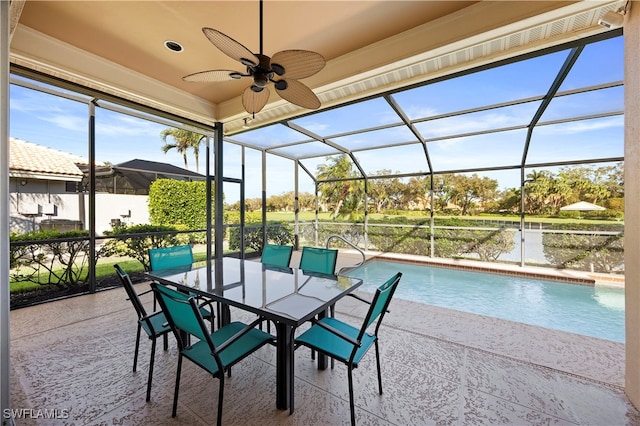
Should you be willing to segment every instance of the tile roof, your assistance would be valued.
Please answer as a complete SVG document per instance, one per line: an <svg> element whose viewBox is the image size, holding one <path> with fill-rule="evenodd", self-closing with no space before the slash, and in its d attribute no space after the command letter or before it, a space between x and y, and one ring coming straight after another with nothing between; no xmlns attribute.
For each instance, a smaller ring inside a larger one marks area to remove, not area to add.
<svg viewBox="0 0 640 426"><path fill-rule="evenodd" d="M60 178L67 177L82 177L83 173L76 164L88 164L87 159L82 157L18 139L14 138L10 138L9 167L11 176L40 175L42 179L48 176Z"/></svg>

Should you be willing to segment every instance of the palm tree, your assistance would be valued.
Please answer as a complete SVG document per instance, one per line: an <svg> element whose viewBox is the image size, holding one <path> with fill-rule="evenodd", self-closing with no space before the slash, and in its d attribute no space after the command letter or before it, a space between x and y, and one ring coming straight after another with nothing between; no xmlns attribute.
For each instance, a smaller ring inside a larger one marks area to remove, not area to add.
<svg viewBox="0 0 640 426"><path fill-rule="evenodd" d="M196 163L196 172L199 172L199 147L200 143L204 137L203 135L183 129L173 128L162 130L161 135L162 139L165 143L161 148L165 154L172 149L174 149L183 156L185 167L188 170L187 152L189 148L193 150ZM166 139L170 136L176 143L168 143Z"/></svg>

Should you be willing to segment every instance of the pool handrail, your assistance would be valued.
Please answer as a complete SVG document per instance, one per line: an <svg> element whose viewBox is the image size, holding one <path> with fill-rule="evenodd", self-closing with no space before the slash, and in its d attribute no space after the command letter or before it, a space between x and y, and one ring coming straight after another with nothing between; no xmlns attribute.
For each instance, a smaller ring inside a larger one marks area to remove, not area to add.
<svg viewBox="0 0 640 426"><path fill-rule="evenodd" d="M358 247L352 243L342 236L337 234L331 234L327 239L325 244L328 249L332 239L338 239L342 241L357 251L362 255L362 259L359 263L355 265L342 267L338 272L338 274L342 274L357 268L365 263L366 257L365 253Z"/></svg>

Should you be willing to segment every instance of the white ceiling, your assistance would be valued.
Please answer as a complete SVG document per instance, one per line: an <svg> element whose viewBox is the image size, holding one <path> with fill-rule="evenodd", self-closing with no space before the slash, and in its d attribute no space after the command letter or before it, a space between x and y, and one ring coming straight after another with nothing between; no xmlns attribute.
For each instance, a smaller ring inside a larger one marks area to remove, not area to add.
<svg viewBox="0 0 640 426"><path fill-rule="evenodd" d="M605 31L597 22L602 14L619 6L621 1L366 1L287 1L265 0L264 5L264 51L267 56L284 49L302 49L320 52L327 60L327 67L303 81L319 96L324 108L475 66ZM226 1L15 1L11 3L12 23L10 58L12 63L206 124L224 122L227 135L239 131L246 114L239 98L248 84L246 80L207 84L182 82L183 75L209 69L243 69L240 65L216 49L203 35L201 28L206 26L220 30L254 51L259 51L259 4L257 0ZM254 124L259 125L310 112L283 101L273 92L269 104L255 117ZM177 41L185 47L182 53L173 52L163 47L166 40Z"/></svg>

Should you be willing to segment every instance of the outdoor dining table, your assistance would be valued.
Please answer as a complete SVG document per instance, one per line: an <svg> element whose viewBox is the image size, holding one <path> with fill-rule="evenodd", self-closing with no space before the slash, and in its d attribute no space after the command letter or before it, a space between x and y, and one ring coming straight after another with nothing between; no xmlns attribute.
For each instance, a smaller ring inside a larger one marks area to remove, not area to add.
<svg viewBox="0 0 640 426"><path fill-rule="evenodd" d="M271 267L256 261L226 257L212 260L206 266L198 267L190 266L153 271L147 274L150 278L167 285L171 285L186 292L192 292L212 299L223 305L222 324L230 322L230 306L254 313L274 322L276 329L276 407L282 410L288 409L293 413L294 339L294 330L313 317L326 315L328 308L362 284L362 280L345 276L310 273L294 268ZM327 365L327 357L318 354L318 369L325 369Z"/></svg>

